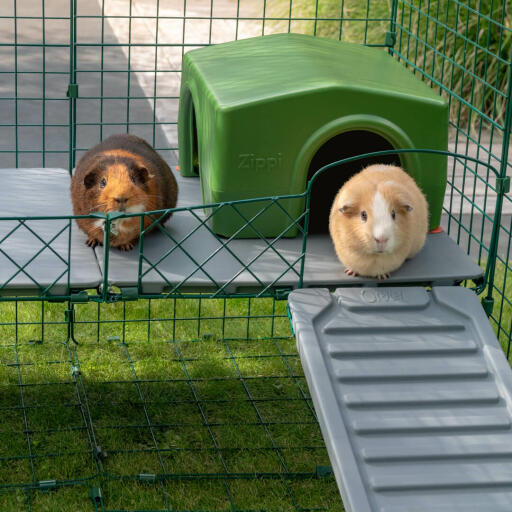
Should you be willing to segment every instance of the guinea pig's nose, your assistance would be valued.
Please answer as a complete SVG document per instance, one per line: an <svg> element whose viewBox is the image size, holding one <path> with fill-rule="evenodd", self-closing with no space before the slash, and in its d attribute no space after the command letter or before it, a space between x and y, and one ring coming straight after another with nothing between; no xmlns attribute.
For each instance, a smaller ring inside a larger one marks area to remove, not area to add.
<svg viewBox="0 0 512 512"><path fill-rule="evenodd" d="M379 244L385 244L388 240L388 238L382 237L379 238L375 237L374 237L376 242Z"/></svg>
<svg viewBox="0 0 512 512"><path fill-rule="evenodd" d="M116 203L120 204L118 205L123 205L127 202L127 198L125 198L115 197L114 199Z"/></svg>

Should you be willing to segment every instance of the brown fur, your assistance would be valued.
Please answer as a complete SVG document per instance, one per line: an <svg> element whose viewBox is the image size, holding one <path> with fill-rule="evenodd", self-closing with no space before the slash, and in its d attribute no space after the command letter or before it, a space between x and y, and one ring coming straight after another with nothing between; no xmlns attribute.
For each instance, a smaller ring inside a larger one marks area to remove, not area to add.
<svg viewBox="0 0 512 512"><path fill-rule="evenodd" d="M130 208L142 205L142 212L172 208L176 206L178 191L176 180L169 167L159 155L141 138L127 134L111 136L85 153L78 163L71 181L71 196L75 215L86 215L96 212L126 211L130 214ZM113 220L114 230L117 234L111 233L110 246L125 250L131 250L140 236L140 216L120 220L117 225ZM95 219L77 219L77 224L88 236L87 245L93 247L104 242L104 232ZM150 226L153 221L149 216L144 216L144 228ZM171 216L170 212L161 219L161 223Z"/></svg>
<svg viewBox="0 0 512 512"><path fill-rule="evenodd" d="M381 165L376 164L366 168L346 182L336 196L331 209L329 225L330 234L338 257L346 268L345 272L350 275L363 275L381 279L388 277L389 273L399 268L405 260L414 257L424 245L428 228L428 204L423 194L411 177L398 167ZM374 218L373 205L374 197L378 191L388 207L385 214L390 226L388 234L389 241L385 251L379 252L375 237L374 226L378 219ZM361 212L366 212L367 220L363 222L361 218ZM395 218L391 221L391 214L394 210Z"/></svg>

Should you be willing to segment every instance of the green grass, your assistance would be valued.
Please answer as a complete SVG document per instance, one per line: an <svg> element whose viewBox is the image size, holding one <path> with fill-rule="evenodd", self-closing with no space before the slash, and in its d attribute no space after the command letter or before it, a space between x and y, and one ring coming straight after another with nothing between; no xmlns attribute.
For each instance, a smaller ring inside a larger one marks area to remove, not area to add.
<svg viewBox="0 0 512 512"><path fill-rule="evenodd" d="M294 0L290 2L286 0L280 0L266 3L264 16L272 20L266 20L264 30L265 34L288 31L307 34L353 42L383 45L385 34L390 25L391 0L372 1L350 0L319 0L315 3L308 0Z"/></svg>
<svg viewBox="0 0 512 512"><path fill-rule="evenodd" d="M4 492L0 492L0 505L2 510L13 512L29 510L32 512L71 512L93 510L92 503L89 497L90 487L82 485L70 487L64 487L46 492L36 491L15 490Z"/></svg>
<svg viewBox="0 0 512 512"><path fill-rule="evenodd" d="M484 117L491 119L497 126L504 127L510 64L512 56L512 8L508 0L486 0L465 2L449 0L433 0L426 3L408 0L399 10L397 17L397 30L398 40L394 50L423 73L450 102L450 119L453 126L459 129L470 130L474 133L483 128L489 129L493 126Z"/></svg>
<svg viewBox="0 0 512 512"><path fill-rule="evenodd" d="M490 319L492 325L497 335L504 352L509 360L511 356L512 330L512 271L508 265L507 267L503 261L498 261L495 274L493 291L494 305L493 313Z"/></svg>
<svg viewBox="0 0 512 512"><path fill-rule="evenodd" d="M75 502L84 504L79 510L95 510L88 497L91 487L102 487L103 499L98 511L130 510L265 510L269 511L344 510L333 477L315 478L316 467L330 465L284 308L286 302L261 299L201 300L200 299L76 305L76 335L81 345L65 344L64 304L1 303L0 384L0 510L72 510ZM491 319L506 354L509 349L512 315L509 299L512 295L512 274L499 262L495 282L495 309ZM16 490L15 486L35 486L40 480L55 480L58 487L50 491ZM157 475L154 483L139 482L141 473ZM99 461L92 456L94 445L108 455ZM82 375L73 375L71 369L78 365Z"/></svg>
<svg viewBox="0 0 512 512"><path fill-rule="evenodd" d="M91 487L101 486L104 500L98 510L211 510L265 510L270 511L343 510L338 490L333 477L315 478L316 466L330 465L313 409L285 312L285 302L267 299L191 300L140 301L122 304L86 304L76 306L76 336L81 345L65 344L64 304L1 303L0 378L0 492L0 510L53 510L71 510L75 502L84 503L79 510L94 510L93 502L87 498ZM55 480L58 488L48 491L17 491L13 486L33 486L42 480ZM96 444L108 455L99 462L91 454ZM140 483L140 474L156 474L155 483ZM72 375L72 367L79 366L81 375Z"/></svg>

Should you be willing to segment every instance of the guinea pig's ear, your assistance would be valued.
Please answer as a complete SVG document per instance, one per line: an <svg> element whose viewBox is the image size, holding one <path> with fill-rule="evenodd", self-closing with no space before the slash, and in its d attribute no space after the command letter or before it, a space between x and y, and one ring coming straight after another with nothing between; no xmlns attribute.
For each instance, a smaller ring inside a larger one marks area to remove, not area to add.
<svg viewBox="0 0 512 512"><path fill-rule="evenodd" d="M354 214L356 209L354 205L350 203L345 203L341 208L340 206L339 211L345 215L349 216L353 214Z"/></svg>
<svg viewBox="0 0 512 512"><path fill-rule="evenodd" d="M402 193L399 197L397 203L398 201L397 208L398 210L403 213L407 213L413 210L410 199L409 198L406 194Z"/></svg>
<svg viewBox="0 0 512 512"><path fill-rule="evenodd" d="M99 174L99 173L97 169L93 169L89 172L88 172L84 178L84 184L87 190L91 188L98 182Z"/></svg>
<svg viewBox="0 0 512 512"><path fill-rule="evenodd" d="M134 171L136 177L139 183L144 184L148 181L150 174L149 176L149 171L144 167L136 167Z"/></svg>
<svg viewBox="0 0 512 512"><path fill-rule="evenodd" d="M413 210L413 208L410 203L410 201L406 198L402 197L399 203L399 210L403 213L407 213Z"/></svg>

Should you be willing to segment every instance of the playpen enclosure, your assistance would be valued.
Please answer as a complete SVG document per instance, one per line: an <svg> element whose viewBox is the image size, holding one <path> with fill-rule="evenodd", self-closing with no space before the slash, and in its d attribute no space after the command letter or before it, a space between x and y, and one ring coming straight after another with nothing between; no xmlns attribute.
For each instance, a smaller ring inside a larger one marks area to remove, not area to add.
<svg viewBox="0 0 512 512"><path fill-rule="evenodd" d="M1 409L3 418L0 487L5 508L38 510L58 502L63 510L82 501L100 511L127 508L241 510L258 508L274 510L335 509L340 506L335 481L322 477L328 463L282 301L278 300L279 280L265 292L271 298L254 298L254 291L226 299L215 285L212 292L182 300L179 286L167 292L165 301L156 300L158 293L132 303L141 290L95 289L86 295L71 287L69 241L62 257L63 303L40 302L48 290L42 288L25 303L9 289L9 279L1 284ZM349 1L268 1L74 0L8 0L0 8L0 169L31 167L72 169L83 152L109 134L128 131L146 138L171 165L175 162L181 58L188 49L245 37L290 31L352 41L386 49L450 101L451 151L475 157L500 171L497 181L487 166L449 157L448 192L443 213L445 228L464 250L484 265L489 257L489 238L498 205L503 201L503 215L496 227L500 242L497 257L497 271L486 298L495 300L491 321L508 356L511 336L509 287L510 200L507 194L508 149L511 117L511 15L506 1L479 0ZM63 237L69 236L73 221L56 210L41 222L60 222ZM14 224L4 231L0 248L17 229L27 229L27 220L21 217L0 220ZM151 486L137 486L138 496L130 494L133 481L155 483ZM79 347L64 342L73 337L82 342ZM39 239L41 253L52 243ZM58 487L53 495L39 492ZM197 489L209 487L204 497Z"/></svg>

